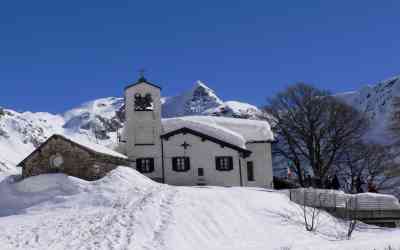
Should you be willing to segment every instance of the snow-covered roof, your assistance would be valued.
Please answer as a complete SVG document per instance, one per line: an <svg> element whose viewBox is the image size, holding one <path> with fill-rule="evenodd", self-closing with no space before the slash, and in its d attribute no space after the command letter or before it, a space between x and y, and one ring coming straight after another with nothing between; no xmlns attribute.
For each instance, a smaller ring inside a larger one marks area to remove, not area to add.
<svg viewBox="0 0 400 250"><path fill-rule="evenodd" d="M162 119L163 131L164 134L183 128L188 128L202 133L237 146L246 149L246 143L254 141L272 141L274 138L269 123L265 121L221 117L209 116L184 116L186 117L181 117Z"/></svg>
<svg viewBox="0 0 400 250"><path fill-rule="evenodd" d="M87 140L83 140L80 138L71 137L64 135L55 135L64 138L82 146L93 151L103 154L109 155L115 157L127 159L128 158L127 156L117 152L100 144L95 143Z"/></svg>
<svg viewBox="0 0 400 250"><path fill-rule="evenodd" d="M67 141L69 141L82 147L88 150L102 154L124 159L128 159L128 157L113 150L102 145L79 138L71 137L65 135L57 134L53 134L46 142L42 143L40 147L36 149L17 165L19 166L23 166L28 159L38 150L45 145L49 141L54 138L61 138Z"/></svg>

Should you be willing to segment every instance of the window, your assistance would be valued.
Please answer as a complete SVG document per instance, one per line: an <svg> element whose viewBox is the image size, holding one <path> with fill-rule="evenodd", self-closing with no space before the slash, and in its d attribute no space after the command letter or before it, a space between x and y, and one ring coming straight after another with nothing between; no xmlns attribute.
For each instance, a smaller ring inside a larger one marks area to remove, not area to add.
<svg viewBox="0 0 400 250"><path fill-rule="evenodd" d="M172 160L172 167L174 171L179 172L184 172L190 170L190 161L189 157L173 157Z"/></svg>
<svg viewBox="0 0 400 250"><path fill-rule="evenodd" d="M252 161L248 161L247 164L247 173L248 181L255 181L254 174L254 166Z"/></svg>
<svg viewBox="0 0 400 250"><path fill-rule="evenodd" d="M198 168L198 176L204 176L204 169L202 168Z"/></svg>
<svg viewBox="0 0 400 250"><path fill-rule="evenodd" d="M216 169L220 171L229 171L233 169L233 158L230 156L224 156L220 157L216 157Z"/></svg>
<svg viewBox="0 0 400 250"><path fill-rule="evenodd" d="M64 160L61 154L57 153L57 154L51 156L50 159L50 164L51 168L56 169L60 169L64 162Z"/></svg>
<svg viewBox="0 0 400 250"><path fill-rule="evenodd" d="M154 159L152 158L140 158L136 160L136 169L141 173L150 173L154 171Z"/></svg>

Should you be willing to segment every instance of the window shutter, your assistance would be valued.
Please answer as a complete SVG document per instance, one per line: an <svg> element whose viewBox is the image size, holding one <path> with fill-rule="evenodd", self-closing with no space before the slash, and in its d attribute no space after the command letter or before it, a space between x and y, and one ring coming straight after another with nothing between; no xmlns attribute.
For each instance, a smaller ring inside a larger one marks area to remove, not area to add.
<svg viewBox="0 0 400 250"><path fill-rule="evenodd" d="M229 170L232 170L233 168L233 158L231 157L229 157Z"/></svg>
<svg viewBox="0 0 400 250"><path fill-rule="evenodd" d="M137 159L136 162L136 170L139 170L137 171L142 172L142 159Z"/></svg>
<svg viewBox="0 0 400 250"><path fill-rule="evenodd" d="M177 171L177 157L173 157L172 160L172 167L174 171Z"/></svg>
<svg viewBox="0 0 400 250"><path fill-rule="evenodd" d="M150 161L150 172L153 172L154 170L154 158L151 158Z"/></svg>
<svg viewBox="0 0 400 250"><path fill-rule="evenodd" d="M187 172L190 168L190 158L189 157L185 157L185 169Z"/></svg>
<svg viewBox="0 0 400 250"><path fill-rule="evenodd" d="M220 168L220 158L218 157L216 157L215 160L216 169L219 170Z"/></svg>

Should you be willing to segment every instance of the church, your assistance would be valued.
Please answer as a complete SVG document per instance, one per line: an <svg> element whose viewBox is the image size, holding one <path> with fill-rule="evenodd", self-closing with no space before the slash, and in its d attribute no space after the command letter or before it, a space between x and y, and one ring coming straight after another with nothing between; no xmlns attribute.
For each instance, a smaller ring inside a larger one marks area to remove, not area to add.
<svg viewBox="0 0 400 250"><path fill-rule="evenodd" d="M126 87L124 91L125 107L125 121L123 130L119 137L115 151L86 143L82 146L80 141L73 140L60 135L54 136L37 149L18 165L22 167L23 178L43 173L54 172L61 172L89 180L95 180L100 178L108 172L119 165L127 165L156 181L173 185L202 186L206 185L217 186L243 186L266 187L271 188L273 180L271 146L274 140L270 125L264 121L212 116L190 116L161 119L161 87L149 81L142 76L134 83ZM73 161L80 158L79 163Z"/></svg>

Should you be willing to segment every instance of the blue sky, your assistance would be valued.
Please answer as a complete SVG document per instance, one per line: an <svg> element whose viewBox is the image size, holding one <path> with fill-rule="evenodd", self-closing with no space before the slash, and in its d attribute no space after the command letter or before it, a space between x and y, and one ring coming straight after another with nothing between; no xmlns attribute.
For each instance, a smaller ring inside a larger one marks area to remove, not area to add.
<svg viewBox="0 0 400 250"><path fill-rule="evenodd" d="M271 96L289 84L299 81L307 82L334 92L348 91L360 88L363 84L372 83L400 73L399 57L400 35L398 31L400 1L338 1L256 1L215 0L189 1L127 1L123 0L117 1L3 1L0 10L0 105L19 110L62 112L89 100L102 97L122 95L123 87L138 78L137 69L147 68L147 78L163 87L163 96L175 95L190 88L196 80L203 80L225 100L239 100L262 106L267 96Z"/></svg>

